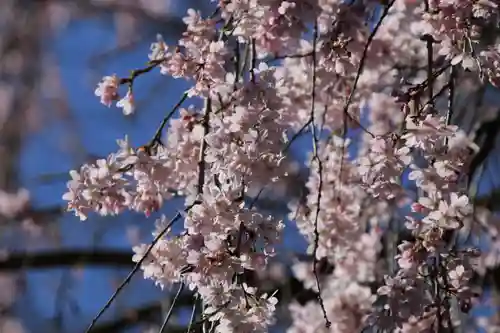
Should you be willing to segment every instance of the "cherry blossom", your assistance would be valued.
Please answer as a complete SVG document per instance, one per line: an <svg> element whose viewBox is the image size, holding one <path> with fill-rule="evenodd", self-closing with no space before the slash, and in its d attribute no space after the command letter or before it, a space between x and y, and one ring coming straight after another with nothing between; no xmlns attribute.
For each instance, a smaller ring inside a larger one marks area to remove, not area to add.
<svg viewBox="0 0 500 333"><path fill-rule="evenodd" d="M444 327L455 318L452 301L465 313L473 302L472 277L477 262L498 260L478 254L475 248L457 246L456 238L473 225L478 213L468 192L465 179L471 159L478 149L466 132L451 122L456 75L471 75L497 84L499 51L498 42L478 43L482 27L498 24L497 3L492 1L362 1L312 0L308 1L220 0L213 16L205 18L192 8L184 19L186 30L177 44L168 46L160 35L151 46L148 67L125 79L105 75L95 93L108 108L117 99L120 84L128 84L128 94L116 104L128 115L134 111L132 88L135 78L158 67L160 74L190 81L191 87L167 115L152 140L140 148L132 148L127 140L119 141L119 150L106 158L72 171L65 198L69 209L83 220L93 212L103 215L117 215L129 209L149 215L174 196L185 196L185 207L179 219L160 218L153 233L154 243L134 246L134 261L140 264L145 276L164 288L180 283L193 291L202 299L204 321L213 323L215 332L266 332L275 320L278 299L246 283L244 277L247 271L264 271L277 254L284 227L282 219L255 208L264 189L281 184L296 170L289 154L299 136L310 138L310 153L304 164L308 172L302 199L288 201L289 219L307 241L310 261L295 261L292 270L297 279L318 295L318 300L288 305L293 318L288 332L356 332L371 324L395 332L417 332ZM181 106L189 97L204 100L203 108ZM334 268L330 273L317 272L320 259ZM451 95L445 109L436 102L444 91ZM173 223L182 224L181 232L173 233ZM397 239L403 232L412 237L406 240ZM367 16L376 21L374 25L367 24ZM499 247L495 237L491 247Z"/></svg>
<svg viewBox="0 0 500 333"><path fill-rule="evenodd" d="M123 114L127 116L133 114L135 111L135 105L134 96L131 90L129 90L125 96L125 97L118 101L116 105L118 107L123 109Z"/></svg>
<svg viewBox="0 0 500 333"><path fill-rule="evenodd" d="M105 76L99 84L95 92L96 96L100 97L101 103L109 107L111 106L112 102L118 100L119 96L118 92L119 82L118 78L115 74L111 76Z"/></svg>

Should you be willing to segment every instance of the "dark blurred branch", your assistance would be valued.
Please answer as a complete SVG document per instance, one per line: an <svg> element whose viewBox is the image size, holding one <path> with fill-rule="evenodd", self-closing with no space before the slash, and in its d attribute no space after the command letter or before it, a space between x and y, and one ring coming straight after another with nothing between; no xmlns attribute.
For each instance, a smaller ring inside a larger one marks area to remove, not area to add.
<svg viewBox="0 0 500 333"><path fill-rule="evenodd" d="M34 208L28 206L17 214L16 216L12 217L0 215L0 224L4 226L8 224L14 225L19 223L26 219L32 220L34 224L39 225L43 225L54 222L66 212L65 207L61 206L52 206L41 208Z"/></svg>
<svg viewBox="0 0 500 333"><path fill-rule="evenodd" d="M15 217L15 219L19 221L25 219L32 219L35 223L39 223L48 220L54 220L56 219L66 212L65 208L60 206L50 206L48 207L40 208L36 208L30 207Z"/></svg>
<svg viewBox="0 0 500 333"><path fill-rule="evenodd" d="M475 206L482 207L484 207L494 212L500 210L500 189L496 188L487 194L484 194L477 197L474 201Z"/></svg>
<svg viewBox="0 0 500 333"><path fill-rule="evenodd" d="M148 42L148 45L154 41L154 36L149 35L145 36L141 36L132 40L128 42L124 45L120 45L118 46L91 56L89 61L89 65L92 66L100 65L103 61L110 60L114 60L120 56L128 53L129 52L133 51L142 44Z"/></svg>
<svg viewBox="0 0 500 333"><path fill-rule="evenodd" d="M110 249L98 250L63 250L47 251L35 253L10 253L0 258L0 271L4 271L24 269L46 269L59 268L62 266L81 266L85 265L104 266L117 267L115 266L133 267L132 257L133 253L126 251L122 251Z"/></svg>
<svg viewBox="0 0 500 333"><path fill-rule="evenodd" d="M174 16L172 12L155 12L148 10L146 6L142 5L140 1L136 1L131 3L126 3L122 1L107 1L77 0L72 2L71 6L79 12L91 12L93 15L97 12L104 13L116 13L118 12L130 14L142 21L150 23L158 23L164 25L168 25L170 29L177 31L182 31L185 29L185 25L180 17ZM37 0L40 2L60 2L64 4L69 2L66 0Z"/></svg>
<svg viewBox="0 0 500 333"><path fill-rule="evenodd" d="M476 133L476 142L480 148L479 152L476 154L470 164L468 172L468 177L469 185L472 180L476 171L480 165L482 165L491 154L494 149L496 141L496 137L500 128L500 112L498 112L496 117L493 120L483 123Z"/></svg>
<svg viewBox="0 0 500 333"><path fill-rule="evenodd" d="M132 252L107 249L93 251L81 250L69 250L51 251L36 253L11 253L0 260L0 271L5 271L25 269L46 269L59 268L63 266L85 266L89 265L115 267L133 267ZM301 303L316 299L316 295L313 291L304 289L301 282L289 275L285 278L278 281L266 279L262 280L255 272L246 270L242 279L250 285L261 286L261 292L272 293L278 289L277 297L283 302L290 301L289 296ZM155 303L133 310L128 311L123 315L114 320L95 327L91 332L120 332L123 328L143 322L150 322L161 317L161 310L160 305ZM178 305L186 307L191 306L194 299L192 293L183 293L178 301ZM186 327L170 327L167 332L186 332ZM332 271L327 266L321 268L322 272Z"/></svg>

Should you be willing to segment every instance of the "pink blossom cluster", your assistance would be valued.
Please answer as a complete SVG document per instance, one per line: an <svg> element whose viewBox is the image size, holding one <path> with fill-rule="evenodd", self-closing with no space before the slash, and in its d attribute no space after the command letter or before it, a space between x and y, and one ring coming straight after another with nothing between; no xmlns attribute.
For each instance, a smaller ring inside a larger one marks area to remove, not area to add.
<svg viewBox="0 0 500 333"><path fill-rule="evenodd" d="M68 208L74 211L83 221L90 212L97 212L101 215L116 215L128 209L148 214L160 208L164 200L172 198L176 191L187 191L190 185L194 186L193 174L189 172L189 168L185 168L184 177L176 175L174 169L180 166L184 167L182 158L189 156L196 160L199 139L194 131L178 134L175 128L185 128L182 123L186 121L182 118L176 122L181 126L177 126L174 121L166 146L158 146L154 154L144 149L133 149L130 145L127 138L118 141L121 150L106 159L102 159L91 165L87 164L83 165L78 173L75 169L70 172L72 179L68 184L68 191L63 198L69 201ZM179 134L183 136L184 140L181 144L177 142ZM194 172L196 175L196 167L193 168ZM171 149L167 149L170 145Z"/></svg>
<svg viewBox="0 0 500 333"><path fill-rule="evenodd" d="M184 20L187 27L177 46L171 48L160 36L151 47L149 68L135 71L131 78L104 77L95 93L107 107L118 98L119 85L129 84L129 94L116 105L130 111L132 85L136 77L158 66L161 74L187 79L193 84L176 108L168 115L153 140L141 149L132 149L127 140L118 142L121 150L105 159L71 172L72 180L68 184L68 207L84 220L90 212L113 216L128 209L149 214L174 195L186 195L183 232L175 234L165 216L160 219L153 234L155 242L134 247L134 261L140 263L146 277L165 287L179 282L188 285L203 299L203 319L212 323L216 332L267 332L274 319L277 299L244 282L245 270L264 270L276 251L284 225L280 219L263 214L245 200L249 191L282 181L294 171L290 163L284 163L295 138L309 131L312 151L305 165L310 171L303 200L289 202L290 217L309 244L308 252L314 263L298 262L292 269L305 288L318 292L319 298L304 305L293 302L289 307L293 320L288 332L356 332L370 324L397 332L415 332L448 326L452 319L452 300L466 313L475 295L470 287L474 262L479 258L476 250L456 248L453 241L476 216L466 190L465 172L477 147L461 129L450 123L451 102L445 111L435 106L438 90L453 93L457 71L470 70L494 83L498 76L498 44L478 45L477 38L482 28L497 23L496 2L487 0L410 2L406 1L270 0L219 0L215 14L207 19L192 8ZM403 219L411 240L400 242L394 232L401 209L409 203L413 212ZM203 109L179 106L188 96L205 100ZM360 146L356 153L351 152L348 131L358 130ZM334 268L331 274L318 274L317 261L326 259ZM406 174L416 187L416 192L403 185ZM367 24L367 16L378 22L374 27ZM179 107L181 116L171 117ZM168 133L161 137L168 121ZM381 257L383 248L388 260Z"/></svg>
<svg viewBox="0 0 500 333"><path fill-rule="evenodd" d="M439 53L453 58L452 63L461 63L464 68L473 68L479 70L489 62L483 51L481 51L479 43L487 24L498 22L499 17L498 10L498 1L484 0L471 1L461 0L456 0L452 1L429 1L430 9L422 15L430 25L428 32L441 42ZM492 83L496 82L495 78L498 74L498 68L488 66L490 70L488 74ZM494 55L490 51L489 55Z"/></svg>
<svg viewBox="0 0 500 333"><path fill-rule="evenodd" d="M105 76L101 81L95 91L96 96L100 97L101 103L109 107L111 106L114 101L117 101L116 106L123 109L123 115L129 115L135 113L135 107L134 96L130 87L125 96L121 100L118 90L119 90L120 82L119 78L115 75L110 76Z"/></svg>

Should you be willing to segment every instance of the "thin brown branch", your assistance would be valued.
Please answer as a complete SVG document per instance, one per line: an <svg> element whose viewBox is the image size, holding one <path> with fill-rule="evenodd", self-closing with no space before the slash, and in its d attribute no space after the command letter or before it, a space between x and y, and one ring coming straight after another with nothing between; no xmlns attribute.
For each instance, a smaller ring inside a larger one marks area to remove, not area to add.
<svg viewBox="0 0 500 333"><path fill-rule="evenodd" d="M161 327L160 328L159 333L164 333L170 319L173 313L173 310L176 305L181 294L184 288L184 283L180 283L179 289L178 290L171 304L168 312L165 318Z"/></svg>
<svg viewBox="0 0 500 333"><path fill-rule="evenodd" d="M299 54L281 55L276 55L268 60L271 60L269 61L281 60L289 58L291 59L296 58L303 58L307 57L312 56L313 52L306 52L308 53Z"/></svg>
<svg viewBox="0 0 500 333"><path fill-rule="evenodd" d="M140 76L144 74L148 73L152 70L157 67L164 62L164 59L154 59L156 60L151 60L146 67L137 69L131 71L131 73L128 77L120 78L119 83L121 85L125 84L129 84L129 85L133 84L135 79Z"/></svg>
<svg viewBox="0 0 500 333"><path fill-rule="evenodd" d="M348 111L353 98L357 88L358 83L364 68L365 62L367 58L369 49L374 39L376 34L381 26L395 0L392 0L384 9L380 18L368 38L364 48L362 54L360 62L354 81L352 88L350 89L350 93L347 99L343 109L343 129L342 133L343 139L343 143L346 143L347 131L348 133L347 118L356 123L364 132L368 134L373 138L375 138L375 135L365 128L361 123L356 120L350 115ZM344 151L346 146L343 144L339 172L339 180L342 177L345 155ZM332 133L328 140L329 140L333 137L334 133ZM339 188L342 184L340 181Z"/></svg>
<svg viewBox="0 0 500 333"><path fill-rule="evenodd" d="M314 221L314 246L312 255L313 259L313 271L316 282L316 286L318 289L318 301L323 313L326 328L330 328L331 324L328 318L321 292L322 290L318 272L318 265L317 252L319 245L319 239L320 235L318 229L318 221L321 208L320 208L323 186L323 165L318 153L318 148L319 138L317 134L316 127L315 117L314 113L315 109L316 85L316 75L317 63L316 50L318 34L318 22L316 21L314 26L313 39L312 64L313 64L312 73L312 81L311 104L309 121L312 134L313 157L312 161L317 163L319 179L318 192L316 200L316 209Z"/></svg>
<svg viewBox="0 0 500 333"><path fill-rule="evenodd" d="M198 164L197 198L189 207L187 210L191 209L194 205L202 203L200 197L203 193L203 189L205 182L205 157L207 145L206 142L206 135L208 135L210 128L210 115L212 111L211 100L210 98L207 98L204 113L203 122L204 134L201 140L200 145ZM167 326L172 314L173 314L173 310L181 293L184 288L184 283L181 281L178 291L171 304L167 314L159 331L159 333L163 333Z"/></svg>
<svg viewBox="0 0 500 333"><path fill-rule="evenodd" d="M161 138L163 130L166 125L170 119L180 107L188 97L188 93L187 92L182 95L180 99L176 104L163 119L156 131L152 139L148 144L149 148L153 147L157 144L161 143Z"/></svg>
<svg viewBox="0 0 500 333"><path fill-rule="evenodd" d="M260 280L257 273L249 270L245 270L243 279L246 281L252 281L251 285L259 285L263 286L262 291L270 294L278 290L276 296L281 302L286 303L295 300L301 304L317 299L317 293L303 287L303 283L292 276L288 276L285 280ZM137 324L149 322L160 322L161 312L162 310L161 305L155 302L144 306L140 308L127 310L121 315L114 319L95 326L91 333L118 333ZM193 306L195 299L194 295L190 292L184 291L179 296L176 302L176 308L185 308ZM187 333L187 327L170 324L167 327L166 332L178 332ZM191 322L190 333L195 333L200 332L201 326L203 319Z"/></svg>
<svg viewBox="0 0 500 333"><path fill-rule="evenodd" d="M203 191L203 187L205 183L205 158L207 146L206 137L209 133L210 127L210 117L212 110L212 102L209 97L206 101L202 126L203 126L203 136L200 143L200 148L198 162L198 175L197 194L201 195Z"/></svg>
<svg viewBox="0 0 500 333"><path fill-rule="evenodd" d="M89 333L106 310L110 307L112 303L130 281L135 274L140 268L143 263L149 255L154 247L158 242L167 232L175 222L181 218L182 216L181 212L178 212L170 221L167 225L155 238L139 261L136 264L132 270L112 295L105 305L93 319L86 331L86 333ZM193 206L189 206L184 210L187 211Z"/></svg>
<svg viewBox="0 0 500 333"><path fill-rule="evenodd" d="M350 89L350 93L344 106L343 111L344 115L348 117L353 121L365 132L371 136L375 138L375 135L369 131L350 115L348 111L351 103L356 91L358 83L362 73L363 72L369 49L374 39L384 20L388 14L390 9L396 0L392 0L384 9L379 20L374 28L368 37L367 41L363 50L360 62L354 81L352 88Z"/></svg>
<svg viewBox="0 0 500 333"><path fill-rule="evenodd" d="M139 308L132 309L128 309L114 319L97 326L92 330L92 333L120 333L129 328L142 323L152 323L160 321L161 309L162 308L160 303L155 302L150 304L145 305ZM186 307L191 305L193 296L189 293L185 293L178 298L177 303L179 307ZM171 324L167 326L167 332L172 333L186 333L186 326ZM191 333L201 333L200 327L192 327Z"/></svg>

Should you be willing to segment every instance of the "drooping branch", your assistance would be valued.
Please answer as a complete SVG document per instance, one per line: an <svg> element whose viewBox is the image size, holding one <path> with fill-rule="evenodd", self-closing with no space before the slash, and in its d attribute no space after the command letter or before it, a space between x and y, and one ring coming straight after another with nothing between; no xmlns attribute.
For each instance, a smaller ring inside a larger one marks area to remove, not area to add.
<svg viewBox="0 0 500 333"><path fill-rule="evenodd" d="M121 332L125 329L143 323L161 322L161 318L162 306L158 303L153 303L134 309L126 310L122 315L115 319L95 326L90 333L117 333ZM245 271L245 281L253 281L253 283L259 283L265 286L262 291L270 293L278 290L277 296L281 303L285 304L293 300L303 304L317 299L316 293L303 287L302 283L288 274L287 279L280 281L271 281L257 282L255 273L251 271ZM186 308L191 307L195 299L192 293L184 292L176 299L176 308ZM187 327L169 324L164 332L187 332ZM201 326L195 322L191 328L191 333L197 332L201 332ZM289 294L293 299L288 298Z"/></svg>

